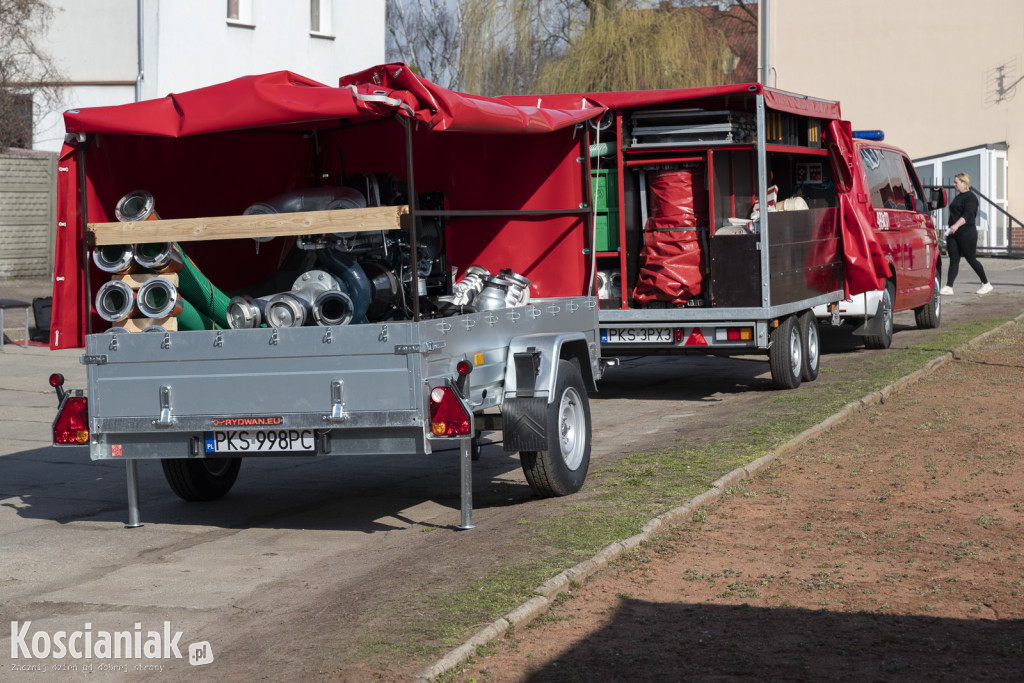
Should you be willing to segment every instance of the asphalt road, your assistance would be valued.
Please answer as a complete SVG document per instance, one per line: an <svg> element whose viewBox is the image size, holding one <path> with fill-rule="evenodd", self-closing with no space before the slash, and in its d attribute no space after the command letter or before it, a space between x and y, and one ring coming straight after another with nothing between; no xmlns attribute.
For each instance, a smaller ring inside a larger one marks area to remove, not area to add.
<svg viewBox="0 0 1024 683"><path fill-rule="evenodd" d="M339 658L377 625L401 620L404 598L488 573L518 551L508 534L518 523L557 515L573 499L533 500L515 456L505 456L499 446L488 446L474 469L476 530L459 532L459 453L454 450L425 457L356 457L247 459L233 491L220 502L185 504L170 491L157 461L139 463L142 528L127 529L125 471L121 463L91 462L85 449L51 447L49 432L57 400L45 381L50 372L62 371L69 387L85 386L85 368L77 362L81 351L5 345L0 352L0 668L0 679L12 680L18 665L84 664L69 658L24 659L19 643L42 646L59 631L82 631L99 640L99 631L139 632L142 643L168 627L185 659L191 643L208 641L216 660L207 671L218 677L298 678L303 671L276 671L277 664L309 661L314 672L322 661ZM766 360L685 357L630 359L608 373L592 403L594 428L592 470L621 456L688 433L713 432L739 411L753 410L773 396ZM983 298L973 294L979 283L968 267L962 267L956 296L943 300L946 323L1024 312L1024 261L983 260L997 291ZM830 335L823 336L822 368L854 373L859 354L881 353L843 347L830 355ZM136 663L164 667L163 675L190 673L184 659L128 659L127 679L161 675L131 670ZM896 316L895 346L906 346L938 333L914 328L912 312ZM12 634L6 624L16 621L28 630ZM12 638L20 657L12 660Z"/></svg>

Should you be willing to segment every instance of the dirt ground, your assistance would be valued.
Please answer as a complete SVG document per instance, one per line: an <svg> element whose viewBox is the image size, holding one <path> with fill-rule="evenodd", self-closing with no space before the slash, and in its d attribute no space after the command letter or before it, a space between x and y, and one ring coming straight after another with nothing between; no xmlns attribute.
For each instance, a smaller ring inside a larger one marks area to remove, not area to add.
<svg viewBox="0 0 1024 683"><path fill-rule="evenodd" d="M501 681L855 680L1021 680L1024 663L1024 546L1024 324L1016 322L962 351L954 360L781 457L767 469L694 514L694 521L660 536L559 597L550 612L479 653L454 679L464 682Z"/></svg>

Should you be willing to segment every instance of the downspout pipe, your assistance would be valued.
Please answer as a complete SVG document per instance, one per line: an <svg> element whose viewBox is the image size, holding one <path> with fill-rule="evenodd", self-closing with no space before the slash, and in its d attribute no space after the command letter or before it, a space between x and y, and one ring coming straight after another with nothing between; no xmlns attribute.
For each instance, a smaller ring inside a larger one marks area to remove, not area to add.
<svg viewBox="0 0 1024 683"><path fill-rule="evenodd" d="M135 80L135 101L138 102L142 99L141 95L142 81L144 78L144 22L143 7L145 0L137 0L137 37L138 67L137 76Z"/></svg>

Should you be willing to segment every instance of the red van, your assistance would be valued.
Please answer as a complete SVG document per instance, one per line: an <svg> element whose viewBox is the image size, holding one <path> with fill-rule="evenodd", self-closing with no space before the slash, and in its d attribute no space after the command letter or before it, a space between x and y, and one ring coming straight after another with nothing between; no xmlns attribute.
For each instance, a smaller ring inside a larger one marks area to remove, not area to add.
<svg viewBox="0 0 1024 683"><path fill-rule="evenodd" d="M917 327L934 328L940 324L941 306L940 295L941 261L936 230L931 212L946 206L946 194L943 188L925 188L921 183L907 154L899 148L874 139L862 139L854 132L851 183L852 205L859 220L871 228L888 264L889 273L885 288L854 296L840 303L834 314L824 305L814 308L819 319L837 316L845 320L865 322L855 333L864 335L866 345L871 348L887 348L891 342L893 330L893 312L914 310Z"/></svg>

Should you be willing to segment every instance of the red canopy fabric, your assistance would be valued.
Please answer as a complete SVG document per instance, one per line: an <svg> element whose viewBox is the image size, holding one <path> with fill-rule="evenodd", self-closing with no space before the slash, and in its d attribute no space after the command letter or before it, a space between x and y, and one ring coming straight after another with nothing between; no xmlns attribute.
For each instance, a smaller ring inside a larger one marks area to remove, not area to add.
<svg viewBox="0 0 1024 683"><path fill-rule="evenodd" d="M511 96L500 98L506 102L520 106L531 104L565 110L585 108L598 106L609 109L621 109L690 102L701 99L718 98L735 95L750 95L764 94L766 106L779 111L828 119L839 119L841 115L839 102L815 98L765 87L755 83L696 88L667 89L639 91Z"/></svg>
<svg viewBox="0 0 1024 683"><path fill-rule="evenodd" d="M305 129L336 126L339 119L357 121L394 116L398 113L426 123L435 131L549 132L593 118L604 111L599 105L565 110L514 105L500 99L481 97L450 91L417 76L404 64L386 64L339 79L339 87L331 87L287 71L238 78L224 83L139 103L67 111L64 116L68 133L113 133L177 137L244 129L300 126Z"/></svg>

